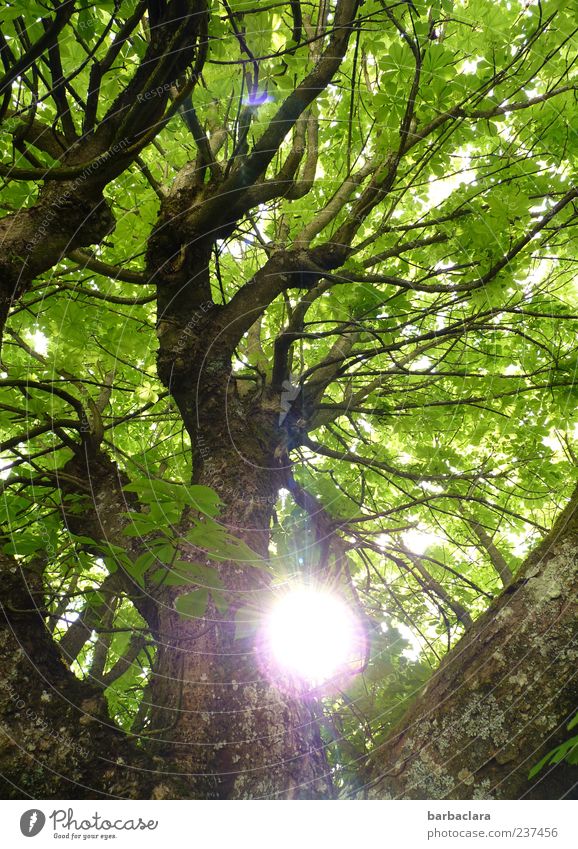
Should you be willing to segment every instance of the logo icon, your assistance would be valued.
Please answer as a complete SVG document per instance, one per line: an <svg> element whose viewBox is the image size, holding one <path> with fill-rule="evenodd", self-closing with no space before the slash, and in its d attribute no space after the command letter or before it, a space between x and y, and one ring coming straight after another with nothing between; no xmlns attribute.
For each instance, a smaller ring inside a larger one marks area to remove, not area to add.
<svg viewBox="0 0 578 849"><path fill-rule="evenodd" d="M300 379L291 374L289 379L284 380L282 384L282 388L280 404L281 410L279 416L279 425L282 425L291 409L292 404L301 391L301 385L296 385L292 382Z"/></svg>
<svg viewBox="0 0 578 849"><path fill-rule="evenodd" d="M46 822L46 818L43 812L38 809L31 809L22 814L20 821L20 828L23 835L29 837L33 837L39 834Z"/></svg>

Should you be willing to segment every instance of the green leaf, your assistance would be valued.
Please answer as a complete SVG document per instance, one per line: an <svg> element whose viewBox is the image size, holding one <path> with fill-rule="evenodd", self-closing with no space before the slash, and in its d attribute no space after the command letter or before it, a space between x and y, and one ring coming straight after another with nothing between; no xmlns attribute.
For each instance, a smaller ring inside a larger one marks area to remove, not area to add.
<svg viewBox="0 0 578 849"><path fill-rule="evenodd" d="M158 526L158 522L153 519L149 514L140 513L132 511L121 514L130 520L130 524L123 529L123 534L130 537L135 537L139 538L157 530Z"/></svg>
<svg viewBox="0 0 578 849"><path fill-rule="evenodd" d="M207 516L213 517L218 515L220 506L222 505L222 501L216 492L208 487L200 485L192 485L187 488L187 504L195 508L201 513Z"/></svg>
<svg viewBox="0 0 578 849"><path fill-rule="evenodd" d="M228 597L226 593L221 592L214 588L211 592L211 598L217 609L220 614L223 615L226 613L229 608L230 602Z"/></svg>
<svg viewBox="0 0 578 849"><path fill-rule="evenodd" d="M46 548L46 541L40 536L36 537L17 535L14 540L4 545L3 549L7 554L14 555L24 556L36 554Z"/></svg>
<svg viewBox="0 0 578 849"><path fill-rule="evenodd" d="M98 591L92 591L85 594L86 604L90 607L97 608L101 606L105 601L105 596L102 592Z"/></svg>
<svg viewBox="0 0 578 849"><path fill-rule="evenodd" d="M200 589L178 597L175 603L175 608L180 615L184 618L193 618L197 619L202 618L207 608L209 595L207 589Z"/></svg>
<svg viewBox="0 0 578 849"><path fill-rule="evenodd" d="M208 487L200 485L189 485L162 480L145 478L134 481L124 487L124 491L137 493L141 501L150 507L157 506L162 503L174 506L191 506L203 514L211 517L218 514L221 503L220 499L216 492Z"/></svg>
<svg viewBox="0 0 578 849"><path fill-rule="evenodd" d="M151 579L153 583L171 586L183 586L189 584L197 584L207 588L215 588L219 589L223 587L223 581L216 569L199 564L185 561L178 561L169 569L159 569L152 574Z"/></svg>
<svg viewBox="0 0 578 849"><path fill-rule="evenodd" d="M147 551L139 556L130 566L124 566L129 575L135 580L137 584L143 588L145 587L145 574L156 560L155 554L149 551Z"/></svg>
<svg viewBox="0 0 578 849"><path fill-rule="evenodd" d="M221 561L225 560L246 561L253 565L259 564L262 558L248 547L244 542L229 534L217 523L209 520L197 524L185 534L185 539L194 545L206 549L209 558Z"/></svg>

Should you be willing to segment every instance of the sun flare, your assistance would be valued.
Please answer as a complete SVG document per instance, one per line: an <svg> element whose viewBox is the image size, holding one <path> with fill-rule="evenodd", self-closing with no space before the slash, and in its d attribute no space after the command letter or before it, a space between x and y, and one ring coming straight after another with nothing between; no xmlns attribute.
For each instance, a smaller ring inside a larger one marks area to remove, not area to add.
<svg viewBox="0 0 578 849"><path fill-rule="evenodd" d="M345 602L336 595L324 589L302 586L289 591L276 601L267 619L265 637L269 654L279 671L293 680L312 687L319 687L343 674L354 671L358 667L363 654L364 637L359 622Z"/></svg>

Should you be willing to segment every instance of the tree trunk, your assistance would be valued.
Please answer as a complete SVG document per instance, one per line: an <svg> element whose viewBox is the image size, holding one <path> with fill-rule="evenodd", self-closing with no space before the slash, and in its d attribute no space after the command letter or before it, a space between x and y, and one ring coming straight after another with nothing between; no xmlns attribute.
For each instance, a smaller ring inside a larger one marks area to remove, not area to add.
<svg viewBox="0 0 578 849"><path fill-rule="evenodd" d="M4 217L0 222L0 346L7 316L13 304L27 292L34 279L52 267L75 248L97 244L114 229L115 219L103 194L105 186L128 167L148 141L152 128L160 128L168 99L170 86L186 71L199 47L198 41L207 25L206 4L197 0L148 5L157 7L146 51L132 78L100 122L77 139L68 138L49 125L23 120L20 130L21 137L57 161L55 167L33 169L33 178L44 182L34 206ZM65 171L57 180L54 172ZM149 86L154 79L153 97Z"/></svg>
<svg viewBox="0 0 578 849"><path fill-rule="evenodd" d="M521 798L558 799L570 793L578 778L578 768L565 765L544 770L531 782L527 773L545 754L568 735L565 724L578 708L578 488L549 535L525 562L514 582L501 594L449 654L383 747L373 757L373 780L368 791L370 798L437 799L510 799Z"/></svg>
<svg viewBox="0 0 578 849"><path fill-rule="evenodd" d="M269 680L252 637L236 638L235 611L249 602L259 617L259 599L267 592L270 576L250 564L227 562L218 565L230 601L227 611L220 611L211 603L200 620L184 620L174 610L176 591L164 591L159 598L159 645L151 684L148 689L150 735L157 741L155 748L188 775L191 798L332 798L332 781L311 703L290 696ZM278 397L266 398L258 388L240 397L232 367L233 351L243 331L223 315L225 309L211 301L210 262L215 233L195 230L187 222L194 208L204 209L206 189L193 162L182 170L165 199L147 249L148 274L157 284L158 375L176 401L192 444L193 483L214 488L224 504L218 521L261 557L267 557L271 519L281 481L281 467L275 452L280 439Z"/></svg>
<svg viewBox="0 0 578 849"><path fill-rule="evenodd" d="M151 755L138 748L108 720L100 690L76 679L65 666L44 624L39 580L29 573L25 582L16 561L2 558L2 620L0 624L0 705L2 716L0 740L0 790L5 798L175 798L332 797L311 704L286 696L266 679L249 642L235 640L228 618L210 611L206 623L184 622L167 606L161 610L161 645L153 690L158 741ZM372 758L374 779L367 794L372 798L480 799L485 798L559 798L571 792L577 769L563 766L527 781L528 769L565 736L565 722L576 710L578 502L577 492L542 545L528 559L517 578L450 653L384 747ZM275 474L257 464L233 464L233 457L212 443L198 474L226 495L222 479L227 467L236 468L236 486L244 486L244 498L230 498L225 520L258 549L277 484ZM222 564L230 588L253 589L258 579L237 564ZM189 773L181 779L174 772Z"/></svg>
<svg viewBox="0 0 578 849"><path fill-rule="evenodd" d="M102 692L87 681L79 681L65 665L57 647L46 628L42 600L43 593L39 576L29 572L24 576L16 562L2 555L0 559L0 575L2 582L2 603L0 607L0 789L0 798L71 799L96 798L187 798L186 784L180 779L169 779L165 774L166 764L151 757L135 746L134 741L115 727L108 716Z"/></svg>
<svg viewBox="0 0 578 849"><path fill-rule="evenodd" d="M261 601L270 583L267 574L249 564L227 562L219 564L219 571L229 593L230 607L221 613L211 604L201 620L184 620L172 610L173 592L159 601L159 649L151 691L152 731L160 751L187 774L191 798L333 798L332 781L311 702L287 694L276 682L257 649L254 636L235 637L235 610L249 605L259 617ZM243 403L230 383L208 370L196 397L198 405L193 423L186 417L194 440L195 482L215 488L225 505L218 520L260 556L267 557L270 522L280 483L280 468L272 450L271 428L279 411L264 413L261 404Z"/></svg>
<svg viewBox="0 0 578 849"><path fill-rule="evenodd" d="M32 207L5 218L0 223L0 241L3 247L0 263L0 346L3 331L9 311L14 304L28 289L33 281L39 274L52 267L73 249L99 243L114 227L114 219L101 192L86 184L78 188L73 181L50 185L43 189L36 204Z"/></svg>

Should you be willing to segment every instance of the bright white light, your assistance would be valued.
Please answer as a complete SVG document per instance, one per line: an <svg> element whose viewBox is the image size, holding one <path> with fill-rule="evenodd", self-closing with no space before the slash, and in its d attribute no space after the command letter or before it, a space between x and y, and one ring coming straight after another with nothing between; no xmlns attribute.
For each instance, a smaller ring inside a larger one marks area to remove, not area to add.
<svg viewBox="0 0 578 849"><path fill-rule="evenodd" d="M419 555L424 553L431 546L442 543L442 541L439 536L426 530L412 529L401 534L405 546L412 552Z"/></svg>
<svg viewBox="0 0 578 849"><path fill-rule="evenodd" d="M49 340L41 330L37 330L33 333L29 333L27 337L32 347L35 351L43 356L47 355Z"/></svg>
<svg viewBox="0 0 578 849"><path fill-rule="evenodd" d="M432 364L432 359L426 356L422 356L409 365L409 369L417 371L424 371L430 368Z"/></svg>
<svg viewBox="0 0 578 849"><path fill-rule="evenodd" d="M474 57L473 59L469 59L464 61L461 68L461 73L467 74L471 74L476 73L478 63L482 61L482 57Z"/></svg>
<svg viewBox="0 0 578 849"><path fill-rule="evenodd" d="M337 596L325 590L311 587L301 586L289 591L276 602L267 620L265 638L267 651L280 672L298 684L317 687L342 674L355 671L363 658L364 638L359 624L348 606Z"/></svg>

